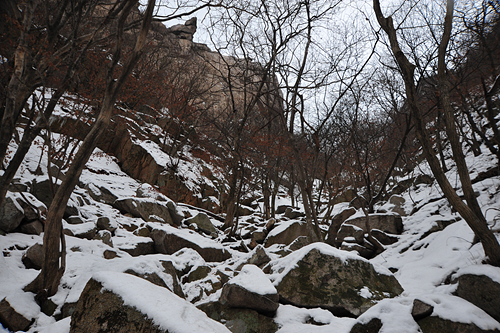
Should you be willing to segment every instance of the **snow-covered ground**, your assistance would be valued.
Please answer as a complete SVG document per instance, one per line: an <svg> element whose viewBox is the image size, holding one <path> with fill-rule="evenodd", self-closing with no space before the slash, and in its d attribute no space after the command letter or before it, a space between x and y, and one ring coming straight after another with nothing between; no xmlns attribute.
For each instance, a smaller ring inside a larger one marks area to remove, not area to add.
<svg viewBox="0 0 500 333"><path fill-rule="evenodd" d="M108 216L115 226L133 226L128 228L119 227L112 238L114 248L98 240L88 240L66 236L67 266L57 294L51 298L60 313L62 304L77 301L85 285L91 277L101 282L103 286L121 295L125 302L138 308L171 332L201 332L196 323L209 322L207 317L187 301L197 304L220 297L220 289L208 294L219 270L233 278L236 269L253 254L231 250L232 243L223 244L233 257L221 263L206 263L196 251L185 249L171 255L156 254L133 257L124 250L148 238L139 236L128 230L161 224L123 215L109 205L93 200L84 187L78 187L72 197L86 223L79 225L64 224L76 234L87 224L92 227L99 216ZM452 211L437 186L421 184L403 193L406 212L416 211L412 215L403 217L404 231L395 244L386 247L386 251L371 260L383 272L392 271L404 289L403 294L393 299L382 300L357 319L363 323L374 317L380 318L384 324L381 332L420 332L419 327L411 317L412 302L416 298L433 305L437 315L454 321L474 324L483 329L500 329L500 324L474 305L453 295L456 285L448 283L461 274L469 273L484 274L500 283L500 268L482 264L484 253L480 243L473 244L474 234L464 221ZM70 326L70 317L57 321L41 312L32 294L23 292L22 288L37 276L38 270L25 268L21 260L27 248L35 243L42 243L43 236L12 233L0 237L0 300L5 297L17 311L27 318L31 318L35 321L28 333L68 333ZM333 332L340 333L349 332L356 319L336 317L327 310L298 308L290 305L280 305L274 320L280 326L279 333L306 332L320 333ZM114 159L97 149L81 176L80 186L104 186L119 198L134 196L141 184L123 173ZM212 270L204 280L182 283L186 301L167 291L159 295L149 282L136 284L137 278L122 273L130 269L140 274L157 274L168 286L172 286L172 278L164 272L161 261L170 260L179 270L207 265ZM500 177L493 177L475 184L482 208L493 229L498 231L500 227L495 221L500 214ZM248 285L258 293L265 294L275 291L272 281L277 278L254 271L253 267L243 266L242 272L231 283ZM40 162L41 144L33 146L17 176L21 182L27 183L38 177L36 170ZM496 160L485 154L477 158L470 157L468 161L473 176L493 165ZM214 244L224 237L213 239L185 229L178 231L193 241ZM299 250L287 259L278 259L278 254L272 254L274 260L286 270L294 256L301 255ZM455 220L459 221L450 224L442 230L425 235L440 221ZM186 206L177 207L186 216L195 216L197 211ZM118 258L104 259L103 254L107 249L117 252ZM213 332L224 332L226 328L215 322L211 322ZM456 179L453 166L448 174L450 179ZM280 204L290 204L286 197L280 197ZM355 255L331 248L346 257ZM423 164L415 173L428 172ZM46 157L42 157L40 166L46 165ZM335 211L339 211L346 204L339 204ZM176 304L165 308L164 303ZM84 204L79 203L78 197L83 198ZM214 218L213 225L221 225ZM8 332L0 326L0 332ZM312 318L316 325L310 324Z"/></svg>

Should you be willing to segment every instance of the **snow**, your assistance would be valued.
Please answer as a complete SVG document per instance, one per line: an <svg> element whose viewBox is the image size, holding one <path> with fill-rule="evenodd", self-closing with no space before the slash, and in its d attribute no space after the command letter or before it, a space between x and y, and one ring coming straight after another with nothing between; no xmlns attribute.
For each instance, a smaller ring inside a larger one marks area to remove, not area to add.
<svg viewBox="0 0 500 333"><path fill-rule="evenodd" d="M454 279L466 274L475 275L484 275L488 277L495 282L500 284L500 268L489 265L483 264L481 265L472 265L461 268L458 272L453 275Z"/></svg>
<svg viewBox="0 0 500 333"><path fill-rule="evenodd" d="M247 264L243 266L239 274L227 283L232 284L238 285L251 292L261 295L277 294L277 291L267 276L263 272L260 268L254 265Z"/></svg>
<svg viewBox="0 0 500 333"><path fill-rule="evenodd" d="M91 277L101 283L104 289L111 291L119 295L123 300L125 305L137 308L141 313L145 314L157 325L171 333L181 333L204 332L211 333L226 332L230 332L225 326L208 318L205 313L198 309L193 305L180 298L171 292L142 279L128 274L120 274L113 272L100 272L95 274Z"/></svg>

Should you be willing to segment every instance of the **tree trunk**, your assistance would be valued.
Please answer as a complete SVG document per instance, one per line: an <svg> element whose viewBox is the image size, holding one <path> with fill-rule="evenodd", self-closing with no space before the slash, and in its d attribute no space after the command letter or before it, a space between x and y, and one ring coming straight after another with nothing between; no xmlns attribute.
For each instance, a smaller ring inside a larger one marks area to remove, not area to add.
<svg viewBox="0 0 500 333"><path fill-rule="evenodd" d="M500 245L495 236L488 226L482 215L478 216L475 213L478 207L470 207L463 202L449 182L437 158L430 139L431 137L428 132L418 102L414 78L415 65L411 64L400 48L397 38L396 31L393 24L392 17L384 17L381 11L379 0L373 0L374 8L378 22L389 38L392 52L396 59L400 68L405 84L408 105L415 121L416 133L418 139L422 147L423 153L437 181L445 196L451 204L464 219L468 224L482 243L486 256L488 257L489 263L495 266L500 266ZM446 38L447 30L451 28L451 20L453 9L453 0L448 0L447 11L445 22L445 29L444 38ZM457 165L460 164L460 168L466 168L464 161L456 161ZM466 177L464 177L466 182L464 192L469 191ZM447 102L445 98L443 104ZM460 158L460 154L456 155Z"/></svg>

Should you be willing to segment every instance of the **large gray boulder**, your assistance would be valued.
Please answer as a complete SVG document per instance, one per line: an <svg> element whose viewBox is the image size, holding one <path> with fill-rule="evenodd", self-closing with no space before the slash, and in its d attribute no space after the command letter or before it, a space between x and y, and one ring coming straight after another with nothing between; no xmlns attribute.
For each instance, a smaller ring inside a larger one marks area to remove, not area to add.
<svg viewBox="0 0 500 333"><path fill-rule="evenodd" d="M500 322L500 284L487 275L463 274L458 277L458 286L455 293L458 296L470 302L483 310L499 322ZM495 274L500 274L500 269L491 267L491 270L499 271Z"/></svg>
<svg viewBox="0 0 500 333"><path fill-rule="evenodd" d="M199 212L201 213L199 213L193 217L185 220L186 225L196 224L199 230L209 235L218 233L217 232L217 231L210 220L208 216L204 213Z"/></svg>
<svg viewBox="0 0 500 333"><path fill-rule="evenodd" d="M22 220L24 217L24 211L20 204L19 204L15 198L7 196L4 201L4 202L0 208L0 229L7 233L12 231L16 229L20 225Z"/></svg>
<svg viewBox="0 0 500 333"><path fill-rule="evenodd" d="M261 269L254 265L244 265L239 274L224 285L219 301L223 306L234 308L242 308L251 309L263 314L274 315L279 305L279 297L276 289Z"/></svg>
<svg viewBox="0 0 500 333"><path fill-rule="evenodd" d="M171 225L175 225L174 221L172 218L169 207L167 202L160 201L150 198L124 198L116 200L113 204L113 206L123 212L128 213L135 217L141 218L146 221L159 222L163 222Z"/></svg>
<svg viewBox="0 0 500 333"><path fill-rule="evenodd" d="M153 239L156 252L166 254L172 254L184 248L189 248L193 249L201 255L206 262L221 262L230 258L231 256L229 252L220 244L189 230L181 229L177 229L166 225L161 228L152 229L150 236Z"/></svg>
<svg viewBox="0 0 500 333"><path fill-rule="evenodd" d="M311 235L313 232L310 226L306 222L302 221L294 220L296 221L283 221L276 225L269 233L265 241L265 247L268 247L274 244L281 244L288 245L292 243L297 237L305 236L312 239Z"/></svg>
<svg viewBox="0 0 500 333"><path fill-rule="evenodd" d="M388 270L379 266L375 267L367 260L351 252L342 251L323 243L313 243L283 258L271 263L273 272L272 276L281 299L285 302L301 307L319 307L330 310L334 315L343 316L358 316L367 310L381 299L398 296L403 290L397 280Z"/></svg>
<svg viewBox="0 0 500 333"><path fill-rule="evenodd" d="M327 243L333 246L336 246L335 239L336 241L338 231L343 222L348 218L356 213L356 209L354 208L350 207L343 210L339 213L333 217L325 240L326 242Z"/></svg>
<svg viewBox="0 0 500 333"><path fill-rule="evenodd" d="M5 297L0 303L0 323L6 328L14 332L17 331L26 331L34 320L28 318L18 312L10 303Z"/></svg>
<svg viewBox="0 0 500 333"><path fill-rule="evenodd" d="M210 302L201 304L196 307L205 312L212 319L222 323L233 333L273 333L278 331L278 325L271 317L261 314L254 310L239 308L231 308L222 305L217 301L215 302Z"/></svg>
<svg viewBox="0 0 500 333"><path fill-rule="evenodd" d="M70 333L102 333L106 332L121 333L141 333L145 332L152 333L182 333L203 332L226 333L230 332L225 326L210 319L193 305L177 296L165 288L157 286L143 279L124 273L99 272L93 275L84 289L72 315Z"/></svg>
<svg viewBox="0 0 500 333"><path fill-rule="evenodd" d="M376 213L372 214L369 214L370 219L369 224L371 229L378 229L384 232L392 234L401 234L403 230L403 226L402 219L400 215L395 213ZM366 216L357 216L346 219L345 223L357 226L367 232L366 227Z"/></svg>

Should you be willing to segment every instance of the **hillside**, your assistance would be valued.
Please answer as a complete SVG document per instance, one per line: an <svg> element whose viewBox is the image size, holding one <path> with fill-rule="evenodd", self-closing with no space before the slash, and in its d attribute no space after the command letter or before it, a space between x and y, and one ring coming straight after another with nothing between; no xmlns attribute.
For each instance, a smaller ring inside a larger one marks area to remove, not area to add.
<svg viewBox="0 0 500 333"><path fill-rule="evenodd" d="M369 333L500 332L500 64L500 11L496 3L484 0L481 7L466 3L424 1L414 4L373 1L370 5L331 1L243 1L160 3L156 1L120 0L25 1L9 0L0 3L0 281L0 332L60 333L191 332L274 333L300 332ZM195 40L201 26L210 47Z"/></svg>

